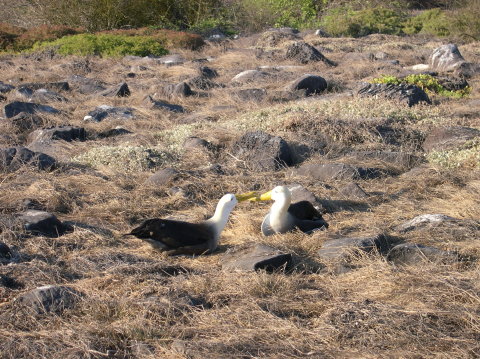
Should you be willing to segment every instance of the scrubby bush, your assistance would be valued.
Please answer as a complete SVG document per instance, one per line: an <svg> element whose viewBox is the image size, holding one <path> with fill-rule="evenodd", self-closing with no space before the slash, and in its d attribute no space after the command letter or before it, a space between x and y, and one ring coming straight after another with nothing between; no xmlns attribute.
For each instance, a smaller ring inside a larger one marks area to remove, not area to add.
<svg viewBox="0 0 480 359"><path fill-rule="evenodd" d="M439 83L438 79L430 75L424 74L414 74L401 78L393 76L385 76L378 78L373 79L371 83L396 84L406 84L415 85L419 87L425 91L430 94L436 94L441 96L459 98L464 97L470 94L471 88L468 86L462 89L457 90L453 91L447 89Z"/></svg>
<svg viewBox="0 0 480 359"><path fill-rule="evenodd" d="M453 12L453 16L451 22L451 26L452 32L456 35L461 37L465 40L470 40L480 41L480 0L469 0L471 1L466 1L466 5L463 7L458 9Z"/></svg>
<svg viewBox="0 0 480 359"><path fill-rule="evenodd" d="M82 32L82 29L75 29L67 26L59 25L42 25L37 27L31 28L27 30L18 37L15 42L15 50L22 50L30 48L37 42L48 41L52 41L70 35L74 35Z"/></svg>
<svg viewBox="0 0 480 359"><path fill-rule="evenodd" d="M146 36L126 36L106 34L101 34L97 35L91 34L78 34L80 35L67 36L57 40L49 42L44 42L34 46L34 50L50 47L56 48L58 53L62 55L78 55L82 56L91 55L96 55L104 57L119 57L127 55L144 56L152 55L157 56L168 54L168 52L157 40L152 37Z"/></svg>
<svg viewBox="0 0 480 359"><path fill-rule="evenodd" d="M404 23L403 30L406 34L415 34L419 33L428 34L439 36L448 36L450 33L449 26L450 28L450 23L448 20L445 12L438 8L433 9L424 11L418 15L410 18Z"/></svg>
<svg viewBox="0 0 480 359"><path fill-rule="evenodd" d="M349 7L337 7L328 11L322 19L322 25L327 32L334 36L345 36L356 37L363 36L374 33L393 34L402 34L402 25L406 16L400 11L381 7L369 8L358 10L353 10Z"/></svg>

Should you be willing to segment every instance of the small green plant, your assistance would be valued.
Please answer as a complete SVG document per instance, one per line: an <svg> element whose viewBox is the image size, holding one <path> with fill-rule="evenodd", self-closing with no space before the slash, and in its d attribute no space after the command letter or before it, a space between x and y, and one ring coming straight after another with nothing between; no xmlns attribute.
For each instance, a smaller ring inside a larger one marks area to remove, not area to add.
<svg viewBox="0 0 480 359"><path fill-rule="evenodd" d="M78 55L82 56L91 55L96 55L104 57L119 57L127 55L144 56L152 55L159 56L169 53L159 42L152 37L146 36L127 36L104 34L95 35L93 34L80 34L78 35L69 36L50 42L43 42L35 45L32 49L38 50L50 47L56 48L58 53L62 55Z"/></svg>
<svg viewBox="0 0 480 359"><path fill-rule="evenodd" d="M449 20L447 18L446 12L438 8L437 8L424 11L418 15L407 19L403 25L403 31L407 34L416 34L420 33L425 34L429 34L437 36L448 36L450 33L450 29L451 25Z"/></svg>
<svg viewBox="0 0 480 359"><path fill-rule="evenodd" d="M424 74L412 74L402 78L398 78L394 76L389 76L389 75L378 78L373 79L370 83L389 84L406 84L415 85L419 87L425 91L429 94L435 94L446 97L461 98L469 95L472 89L468 86L462 89L453 91L447 89L439 83L438 79L430 75Z"/></svg>
<svg viewBox="0 0 480 359"><path fill-rule="evenodd" d="M442 167L452 169L460 167L476 167L480 168L480 138L475 138L475 139L468 141L459 148L451 150L445 151L434 151L428 154L427 158L429 162L437 165Z"/></svg>
<svg viewBox="0 0 480 359"><path fill-rule="evenodd" d="M142 146L104 146L94 148L83 154L75 157L73 160L93 167L104 166L117 170L120 170L125 172L144 171L158 167L172 161L172 157L169 153L153 148Z"/></svg>

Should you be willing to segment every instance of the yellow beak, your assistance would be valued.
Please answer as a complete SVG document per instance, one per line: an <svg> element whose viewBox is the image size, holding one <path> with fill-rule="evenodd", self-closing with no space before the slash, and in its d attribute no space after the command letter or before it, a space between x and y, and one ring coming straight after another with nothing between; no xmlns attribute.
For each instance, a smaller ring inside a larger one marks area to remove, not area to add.
<svg viewBox="0 0 480 359"><path fill-rule="evenodd" d="M270 191L259 196L255 196L248 199L251 201L264 201L271 200L272 191Z"/></svg>
<svg viewBox="0 0 480 359"><path fill-rule="evenodd" d="M247 201L245 200L250 200L253 198L257 197L258 193L254 191L250 192L249 192L242 194L235 195L236 198L238 202Z"/></svg>

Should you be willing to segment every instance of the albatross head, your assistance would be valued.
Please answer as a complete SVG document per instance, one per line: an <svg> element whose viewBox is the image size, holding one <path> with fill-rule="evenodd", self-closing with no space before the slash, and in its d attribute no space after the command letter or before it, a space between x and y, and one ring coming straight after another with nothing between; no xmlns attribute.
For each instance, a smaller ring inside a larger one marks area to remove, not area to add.
<svg viewBox="0 0 480 359"><path fill-rule="evenodd" d="M232 194L227 194L223 196L218 203L217 208L223 208L221 209L226 210L229 212L233 209L238 202L236 196Z"/></svg>
<svg viewBox="0 0 480 359"><path fill-rule="evenodd" d="M291 193L287 186L277 186L272 190L263 194L259 197L259 200L263 201L270 200L274 200L275 202L280 201L288 203L290 203L291 199Z"/></svg>

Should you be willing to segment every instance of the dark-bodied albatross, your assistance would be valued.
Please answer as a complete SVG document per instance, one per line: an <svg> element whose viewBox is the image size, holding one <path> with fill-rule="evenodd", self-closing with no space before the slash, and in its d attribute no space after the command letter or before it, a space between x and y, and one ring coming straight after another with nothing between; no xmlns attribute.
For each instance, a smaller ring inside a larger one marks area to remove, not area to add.
<svg viewBox="0 0 480 359"><path fill-rule="evenodd" d="M191 255L209 254L213 252L217 247L221 233L227 223L230 213L238 202L246 200L255 195L254 191L250 193L236 196L232 194L227 194L222 197L218 203L214 215L210 218L202 222L196 223L156 218L147 220L137 227L132 230L128 235L132 235L149 243L154 247L164 252L168 255L186 254Z"/></svg>
<svg viewBox="0 0 480 359"><path fill-rule="evenodd" d="M265 216L261 226L262 233L267 236L289 232L298 229L303 232L309 234L316 230L328 228L328 223L323 219L321 214L317 211L311 202L307 201L302 201L291 204L291 193L287 186L276 186L273 190L263 194L259 197L254 197L250 199L256 201L275 200L271 208L269 213Z"/></svg>

